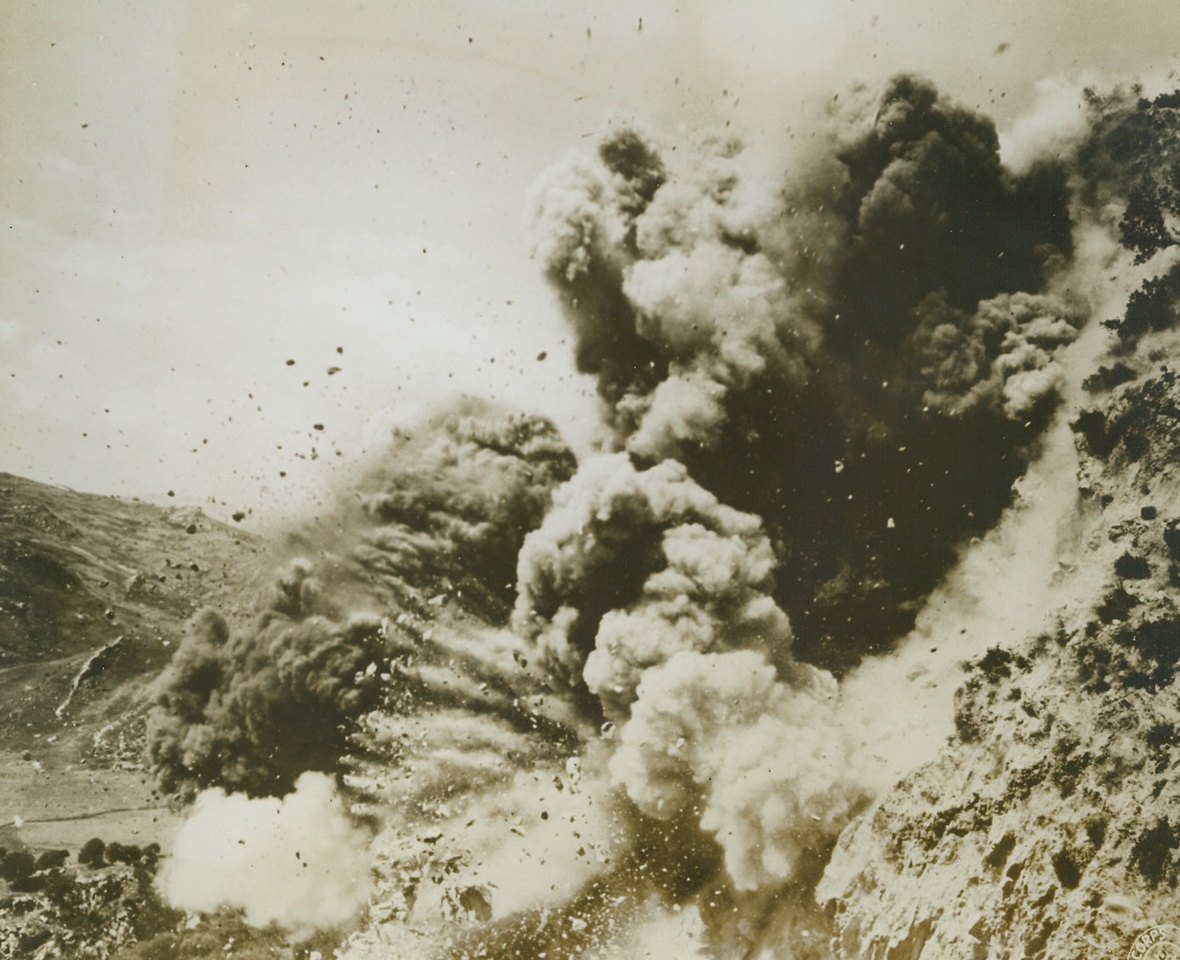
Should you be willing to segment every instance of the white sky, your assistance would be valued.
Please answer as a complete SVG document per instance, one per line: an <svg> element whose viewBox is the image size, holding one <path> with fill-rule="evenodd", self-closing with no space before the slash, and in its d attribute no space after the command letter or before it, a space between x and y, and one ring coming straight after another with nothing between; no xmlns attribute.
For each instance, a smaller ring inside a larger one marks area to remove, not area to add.
<svg viewBox="0 0 1180 960"><path fill-rule="evenodd" d="M1180 53L1180 4L1173 1L998 0L736 0L604 0L257 2L223 0L28 0L0 8L0 470L88 490L201 503L217 516L242 508L267 518L301 506L382 436L388 422L462 391L549 413L582 443L591 435L592 387L573 374L563 320L529 259L521 218L525 192L539 172L616 117L636 117L658 132L733 127L750 142L775 145L806 132L802 117L853 80L874 81L898 69L920 69L951 93L1008 123L1032 102L1035 80L1047 75L1159 73Z"/></svg>

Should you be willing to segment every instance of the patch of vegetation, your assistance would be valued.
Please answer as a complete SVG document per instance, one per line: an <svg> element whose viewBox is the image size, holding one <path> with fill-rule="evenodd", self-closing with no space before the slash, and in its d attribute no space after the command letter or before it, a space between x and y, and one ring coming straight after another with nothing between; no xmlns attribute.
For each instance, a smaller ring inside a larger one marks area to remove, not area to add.
<svg viewBox="0 0 1180 960"><path fill-rule="evenodd" d="M6 882L10 894L0 898L0 956L8 960L33 956L35 951L54 959L108 957L122 946L176 927L184 916L163 903L155 891L155 877L160 847L150 843L146 848L114 842L107 844L96 837L85 845L71 868L68 850L49 850L37 855L27 850L6 851L0 848L0 877Z"/></svg>
<svg viewBox="0 0 1180 960"><path fill-rule="evenodd" d="M1170 820L1159 818L1156 824L1142 833L1132 848L1131 859L1134 865L1153 888L1165 883L1172 887L1177 885L1177 866L1172 855L1173 851L1180 847L1180 836Z"/></svg>
<svg viewBox="0 0 1180 960"><path fill-rule="evenodd" d="M1092 393L1109 391L1136 378L1136 372L1124 362L1120 361L1108 367L1102 364L1096 372L1083 380L1083 388L1088 392Z"/></svg>
<svg viewBox="0 0 1180 960"><path fill-rule="evenodd" d="M1114 567L1116 575L1123 579L1146 579L1150 577L1151 573L1150 563L1144 557L1125 552L1115 562Z"/></svg>
<svg viewBox="0 0 1180 960"><path fill-rule="evenodd" d="M1002 868L1013 851L1016 844L1015 836L1009 831L999 840L985 858L983 863L989 868L995 870Z"/></svg>

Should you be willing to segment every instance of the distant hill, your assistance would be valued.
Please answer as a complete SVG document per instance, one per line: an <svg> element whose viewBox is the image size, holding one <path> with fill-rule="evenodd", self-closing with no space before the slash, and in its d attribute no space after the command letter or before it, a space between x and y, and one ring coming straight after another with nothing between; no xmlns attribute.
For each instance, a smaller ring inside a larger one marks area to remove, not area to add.
<svg viewBox="0 0 1180 960"><path fill-rule="evenodd" d="M0 748L29 748L31 736L85 730L141 706L147 683L164 668L183 622L202 605L215 604L231 617L238 610L242 584L254 574L259 549L252 534L210 519L195 507L162 508L134 500L86 494L0 473L0 699L6 712L0 730Z"/></svg>

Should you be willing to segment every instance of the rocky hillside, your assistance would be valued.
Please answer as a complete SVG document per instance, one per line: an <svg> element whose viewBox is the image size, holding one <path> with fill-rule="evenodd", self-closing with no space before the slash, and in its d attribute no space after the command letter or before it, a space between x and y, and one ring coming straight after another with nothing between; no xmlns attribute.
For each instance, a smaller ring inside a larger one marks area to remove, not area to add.
<svg viewBox="0 0 1180 960"><path fill-rule="evenodd" d="M168 662L186 620L206 602L220 602L230 617L239 615L243 584L249 584L259 563L255 538L243 530L218 523L192 507L163 508L136 501L84 494L3 474L0 483L0 855L0 958L109 955L116 946L179 919L150 893L156 858L177 823L143 765L144 724L156 678ZM91 843L89 858L82 851L94 839L111 842L106 856Z"/></svg>
<svg viewBox="0 0 1180 960"><path fill-rule="evenodd" d="M212 520L195 507L162 508L141 502L84 494L0 473L0 699L5 704L6 722L0 726L0 745L28 749L31 739L104 720L87 709L98 702L111 718L134 704L146 681L163 669L182 623L201 606L214 602L235 610L243 580L253 576L257 549L252 535Z"/></svg>
<svg viewBox="0 0 1180 960"><path fill-rule="evenodd" d="M1146 338L1134 353L1125 346L1088 383L1091 405L1075 422L1080 458L1078 489L1087 534L1078 557L1063 557L1063 576L1079 579L1104 571L1099 590L1078 590L1083 599L1059 613L1058 630L990 649L975 661L956 699L956 734L939 759L904 780L842 837L818 893L836 919L838 956L913 960L919 956L971 960L1019 956L1066 960L1082 956L1124 956L1143 932L1174 922L1180 867L1180 788L1173 774L1180 759L1180 706L1174 682L1180 651L1180 490L1175 470L1180 460L1180 383L1166 358L1175 355L1175 336Z"/></svg>

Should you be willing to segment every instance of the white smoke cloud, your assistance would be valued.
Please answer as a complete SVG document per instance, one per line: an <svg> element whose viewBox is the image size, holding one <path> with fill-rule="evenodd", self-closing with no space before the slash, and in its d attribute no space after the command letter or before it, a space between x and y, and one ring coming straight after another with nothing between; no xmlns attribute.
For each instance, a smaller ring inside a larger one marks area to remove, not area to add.
<svg viewBox="0 0 1180 960"><path fill-rule="evenodd" d="M639 456L655 459L668 450L679 450L686 444L699 443L714 444L719 439L727 418L723 403L725 388L693 367L675 373L657 386L650 396L629 396L620 402L620 411L641 425L628 441L628 449Z"/></svg>
<svg viewBox="0 0 1180 960"><path fill-rule="evenodd" d="M210 912L222 907L241 908L249 925L264 926L274 922L297 935L345 923L366 903L370 890L370 859L367 834L353 824L330 776L308 772L298 779L295 791L283 798L252 799L217 789L202 791L176 839L173 852L161 870L158 882L162 895L176 908L196 912Z"/></svg>
<svg viewBox="0 0 1180 960"><path fill-rule="evenodd" d="M754 890L798 879L810 855L819 854L868 798L855 760L836 719L836 680L828 673L801 665L794 666L790 684L778 680L775 669L753 650L717 654L680 653L645 674L618 750L610 762L611 774L645 816L668 821L690 807L700 808L700 827L713 835L724 851L725 865L736 890Z"/></svg>
<svg viewBox="0 0 1180 960"><path fill-rule="evenodd" d="M570 152L564 164L553 166L542 175L530 193L527 217L532 226L533 256L547 268L555 271L569 281L589 271L595 248L606 242L617 242L625 230L616 208L617 198L612 190L610 181L602 169L580 153Z"/></svg>
<svg viewBox="0 0 1180 960"><path fill-rule="evenodd" d="M1086 107L1084 91L1086 85L1099 82L1100 78L1095 74L1088 74L1078 80L1056 77L1041 79L1035 86L1035 101L1032 107L1018 117L1000 134L1001 152L1007 166L1018 174L1024 174L1036 163L1054 155L1063 153L1079 142L1089 129L1090 117Z"/></svg>
<svg viewBox="0 0 1180 960"><path fill-rule="evenodd" d="M644 671L685 650L706 651L749 647L767 650L780 659L786 656L792 639L789 620L770 594L776 558L759 518L726 506L690 479L684 466L670 459L648 470L637 470L623 453L586 460L572 480L555 493L554 506L542 525L527 537L519 559L520 594L516 611L517 626L531 637L544 660L565 670L576 683L580 676L612 717L624 718ZM594 620L587 616L588 605L613 590L612 582L622 574L632 595L621 596Z"/></svg>
<svg viewBox="0 0 1180 960"><path fill-rule="evenodd" d="M772 368L777 377L800 383L807 377L806 363L791 349L806 345L784 333L789 314L786 282L763 253L749 255L722 242L709 239L689 248L688 253L672 248L654 259L640 260L628 269L623 289L637 312L637 328L643 336L663 343L673 361L669 377L654 390L635 434L627 440L628 450L652 459L681 453L685 443L715 445L726 420L725 399L729 391L746 389L752 380ZM657 209L655 202L639 221L640 228ZM801 318L796 318L796 328L809 325Z"/></svg>

